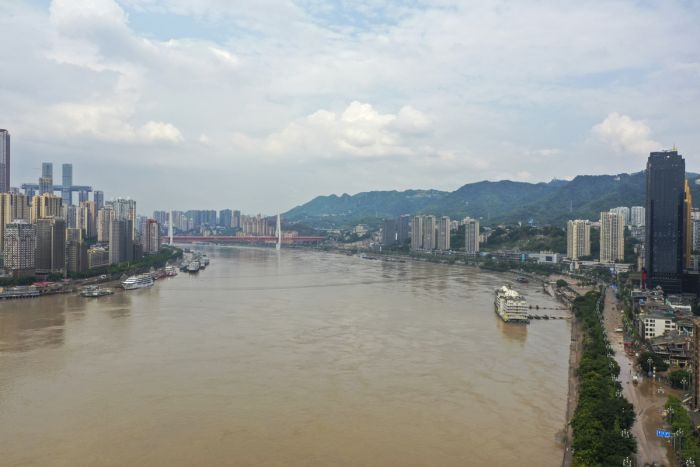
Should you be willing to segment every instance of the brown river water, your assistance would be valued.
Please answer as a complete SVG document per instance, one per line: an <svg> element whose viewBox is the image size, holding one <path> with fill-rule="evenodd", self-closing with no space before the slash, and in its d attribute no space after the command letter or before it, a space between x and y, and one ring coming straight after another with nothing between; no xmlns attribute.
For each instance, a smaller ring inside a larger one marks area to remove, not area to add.
<svg viewBox="0 0 700 467"><path fill-rule="evenodd" d="M563 452L556 436L565 426L570 326L569 320L534 321L528 326L503 324L494 312L493 292L509 278L469 268L413 262L395 263L306 251L203 247L213 262L204 272L157 281L154 287L93 299L70 295L0 302L0 466L234 465L239 466L560 466ZM518 286L532 305L557 306L533 284Z"/></svg>

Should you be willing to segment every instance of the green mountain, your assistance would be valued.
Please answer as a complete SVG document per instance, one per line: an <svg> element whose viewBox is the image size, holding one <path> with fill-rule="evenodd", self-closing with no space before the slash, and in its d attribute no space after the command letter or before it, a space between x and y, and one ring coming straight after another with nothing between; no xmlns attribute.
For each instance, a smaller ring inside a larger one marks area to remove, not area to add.
<svg viewBox="0 0 700 467"><path fill-rule="evenodd" d="M645 205L645 172L629 174L609 175L581 175L570 181L554 180L548 183L530 183L507 181L490 182L486 181L467 184L452 192L432 190L376 191L347 195L320 196L283 214L287 222L301 222L323 228L342 227L360 223L378 224L382 218L392 218L404 214L422 214L447 215L455 219L461 219L468 216L481 219L484 224L527 222L532 221L540 225L563 224L567 219L578 218L596 220L601 212L617 206ZM700 176L688 173L695 205L700 201L700 186L694 183Z"/></svg>

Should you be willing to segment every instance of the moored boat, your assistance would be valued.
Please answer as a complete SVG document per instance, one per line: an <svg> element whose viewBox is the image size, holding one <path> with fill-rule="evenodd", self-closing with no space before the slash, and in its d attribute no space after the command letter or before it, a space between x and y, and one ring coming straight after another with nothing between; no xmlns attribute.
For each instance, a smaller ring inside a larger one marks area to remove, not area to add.
<svg viewBox="0 0 700 467"><path fill-rule="evenodd" d="M84 297L92 298L104 296L114 294L113 290L105 288L102 288L98 286L87 286L81 290L80 295Z"/></svg>
<svg viewBox="0 0 700 467"><path fill-rule="evenodd" d="M173 277L177 275L178 274L177 271L176 267L171 265L167 265L164 270L166 278L167 277Z"/></svg>
<svg viewBox="0 0 700 467"><path fill-rule="evenodd" d="M506 285L496 290L495 295L495 310L504 322L529 323L528 312L528 306L527 302L523 296L509 286Z"/></svg>
<svg viewBox="0 0 700 467"><path fill-rule="evenodd" d="M200 263L198 260L194 260L189 263L187 270L190 273L195 273L199 271L200 269Z"/></svg>
<svg viewBox="0 0 700 467"><path fill-rule="evenodd" d="M151 274L140 274L142 275L132 276L129 277L121 283L122 287L126 290L130 290L149 287L153 286L154 280Z"/></svg>

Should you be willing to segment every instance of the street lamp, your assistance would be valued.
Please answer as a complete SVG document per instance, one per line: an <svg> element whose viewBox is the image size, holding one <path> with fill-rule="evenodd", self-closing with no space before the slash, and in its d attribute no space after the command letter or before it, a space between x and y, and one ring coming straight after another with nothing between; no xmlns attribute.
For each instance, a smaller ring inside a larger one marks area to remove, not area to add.
<svg viewBox="0 0 700 467"><path fill-rule="evenodd" d="M652 370L652 366L653 360L651 357L647 359L648 369L649 376L651 376Z"/></svg>
<svg viewBox="0 0 700 467"><path fill-rule="evenodd" d="M678 429L674 434L673 432L674 440L674 449L677 449L682 450L682 437L684 433L682 429ZM680 439L679 440L679 444L677 447L675 443L676 438Z"/></svg>
<svg viewBox="0 0 700 467"><path fill-rule="evenodd" d="M669 407L667 410L667 415L669 418L669 422L671 422L674 411L673 407Z"/></svg>
<svg viewBox="0 0 700 467"><path fill-rule="evenodd" d="M684 391L688 390L687 389L686 387L688 382L686 378L684 377L681 382L681 383L683 386Z"/></svg>
<svg viewBox="0 0 700 467"><path fill-rule="evenodd" d="M622 431L621 429L621 436L626 439L632 438L631 437L631 431L627 429L623 429Z"/></svg>
<svg viewBox="0 0 700 467"><path fill-rule="evenodd" d="M695 467L695 462L693 458L688 458L686 459L685 460L685 466L688 467Z"/></svg>
<svg viewBox="0 0 700 467"><path fill-rule="evenodd" d="M629 457L625 457L622 463L623 467L632 467L632 461Z"/></svg>

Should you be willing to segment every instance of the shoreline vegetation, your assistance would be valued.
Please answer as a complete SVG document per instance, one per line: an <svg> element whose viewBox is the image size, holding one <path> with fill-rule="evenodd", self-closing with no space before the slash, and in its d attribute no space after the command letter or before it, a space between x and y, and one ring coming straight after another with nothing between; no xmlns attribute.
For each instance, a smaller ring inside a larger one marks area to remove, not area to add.
<svg viewBox="0 0 700 467"><path fill-rule="evenodd" d="M613 351L608 342L601 320L604 292L590 292L574 301L573 308L576 319L582 326L583 336L582 351L576 374L578 378L578 401L571 424L573 435L572 443L573 451L572 466L610 465L622 465L626 458L631 458L637 449L636 440L630 435L630 430L635 420L635 413L632 404L623 397L621 384L617 379L620 372L619 366L613 357Z"/></svg>

